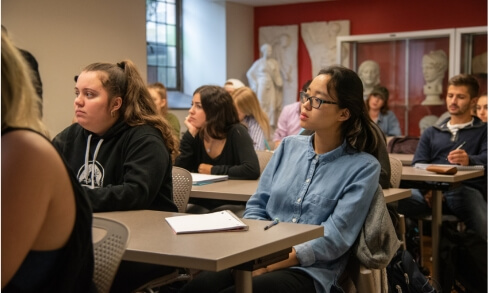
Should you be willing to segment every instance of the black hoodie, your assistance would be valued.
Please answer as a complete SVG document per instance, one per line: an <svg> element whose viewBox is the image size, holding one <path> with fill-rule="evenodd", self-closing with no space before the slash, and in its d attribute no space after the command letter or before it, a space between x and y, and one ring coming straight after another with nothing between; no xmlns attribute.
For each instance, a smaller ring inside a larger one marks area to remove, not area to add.
<svg viewBox="0 0 489 293"><path fill-rule="evenodd" d="M54 146L63 157L86 191L91 201L94 212L99 212L148 209L166 211L178 211L172 200L172 163L170 154L165 146L161 133L155 127L144 125L131 127L120 118L103 136L99 136L86 130L76 123L71 125L56 136L53 141Z"/></svg>

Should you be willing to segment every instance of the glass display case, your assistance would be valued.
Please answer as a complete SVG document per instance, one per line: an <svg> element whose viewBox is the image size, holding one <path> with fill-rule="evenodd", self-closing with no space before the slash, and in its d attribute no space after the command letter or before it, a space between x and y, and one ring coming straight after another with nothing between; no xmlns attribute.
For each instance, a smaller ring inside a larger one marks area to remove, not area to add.
<svg viewBox="0 0 489 293"><path fill-rule="evenodd" d="M482 73L487 74L487 27L470 27L464 28L455 29L456 44L454 45L459 49L455 57L455 73L477 74Z"/></svg>
<svg viewBox="0 0 489 293"><path fill-rule="evenodd" d="M337 54L337 61L357 72L364 83L364 88L368 90L370 83L379 83L389 90L389 108L397 117L401 126L402 135L419 136L424 128L433 125L442 114L446 112L445 99L448 78L455 74L455 29L418 31L397 33L349 36L337 37L337 48L341 48ZM366 69L369 63L371 70ZM374 75L378 70L378 78ZM368 96L368 91L363 96Z"/></svg>

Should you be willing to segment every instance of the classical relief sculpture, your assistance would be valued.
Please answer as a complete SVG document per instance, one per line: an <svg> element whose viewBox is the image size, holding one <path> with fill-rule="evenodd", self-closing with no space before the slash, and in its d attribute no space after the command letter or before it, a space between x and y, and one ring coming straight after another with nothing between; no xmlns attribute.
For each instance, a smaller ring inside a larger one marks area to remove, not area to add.
<svg viewBox="0 0 489 293"><path fill-rule="evenodd" d="M358 70L358 74L363 83L364 93L364 99L366 99L372 90L376 85L380 84L380 67L378 63L372 60L366 60L360 64Z"/></svg>
<svg viewBox="0 0 489 293"><path fill-rule="evenodd" d="M254 62L254 63L247 72L247 76L250 87L256 94L264 111L266 112L270 121L270 125L275 126L282 106L282 94L283 80L281 76L279 63L272 57L272 47L268 44L263 44L260 49L262 55L261 58Z"/></svg>
<svg viewBox="0 0 489 293"><path fill-rule="evenodd" d="M337 36L349 35L349 21L345 20L340 21L321 22L301 23L301 34L311 59L312 71L312 76L316 76L319 70L328 66L339 63L337 59L337 45L336 40Z"/></svg>
<svg viewBox="0 0 489 293"><path fill-rule="evenodd" d="M448 61L447 56L443 50L439 50L435 51L432 51L428 54L424 55L422 59L422 70L424 78L426 83L423 88L423 91L426 96L425 100L420 104L425 105L443 105L444 101L440 97L443 90L442 83L444 77L448 66Z"/></svg>
<svg viewBox="0 0 489 293"><path fill-rule="evenodd" d="M268 26L259 28L259 45L268 44L272 46L272 58L276 60L280 66L280 70L283 82L282 93L282 104L280 109L284 106L297 101L298 95L298 59L298 25L289 25L287 26Z"/></svg>

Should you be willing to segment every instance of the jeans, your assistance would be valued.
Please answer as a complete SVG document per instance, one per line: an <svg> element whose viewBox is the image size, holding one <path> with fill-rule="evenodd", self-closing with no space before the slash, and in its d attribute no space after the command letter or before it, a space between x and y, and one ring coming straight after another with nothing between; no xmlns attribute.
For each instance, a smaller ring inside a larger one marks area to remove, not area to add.
<svg viewBox="0 0 489 293"><path fill-rule="evenodd" d="M443 211L444 214L453 214L465 223L467 229L473 231L482 237L487 240L487 203L479 190L465 185L461 185L457 187L444 192ZM398 212L408 217L417 217L431 214L431 209L425 201L424 196L419 189L412 189L412 197L399 201Z"/></svg>

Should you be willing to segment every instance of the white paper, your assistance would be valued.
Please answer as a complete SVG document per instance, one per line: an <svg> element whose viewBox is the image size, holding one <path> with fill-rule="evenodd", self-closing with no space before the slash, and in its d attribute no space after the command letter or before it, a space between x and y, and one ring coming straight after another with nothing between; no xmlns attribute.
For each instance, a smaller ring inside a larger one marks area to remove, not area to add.
<svg viewBox="0 0 489 293"><path fill-rule="evenodd" d="M234 230L239 230L244 231L248 230L248 226L239 219L235 214L228 210L204 214L196 214L168 217L165 219L175 232L177 234L206 232Z"/></svg>

